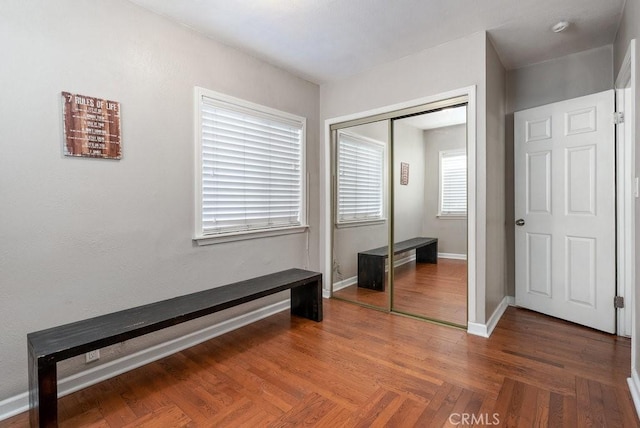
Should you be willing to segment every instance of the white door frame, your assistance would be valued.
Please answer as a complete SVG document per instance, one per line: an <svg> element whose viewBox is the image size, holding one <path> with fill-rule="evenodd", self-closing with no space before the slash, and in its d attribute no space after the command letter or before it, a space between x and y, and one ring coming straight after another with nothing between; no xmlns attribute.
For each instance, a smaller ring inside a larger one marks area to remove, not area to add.
<svg viewBox="0 0 640 428"><path fill-rule="evenodd" d="M633 320L633 313L632 309L635 297L633 292L635 280L635 216L634 212L635 198L635 120L635 38L630 43L617 77L615 85L616 99L616 112L624 112L624 123L618 126L616 130L616 170L617 192L616 198L617 208L617 273L618 277L617 294L625 299L625 308L617 309L617 335L636 337L632 330Z"/></svg>
<svg viewBox="0 0 640 428"><path fill-rule="evenodd" d="M477 201L481 201L485 191L484 183L478 183L476 179L477 152L476 97L476 85L467 87L405 102L344 116L328 119L324 123L324 147L321 151L321 166L320 201L323 208L320 225L321 248L321 256L324 260L321 265L325 280L324 296L329 297L329 283L332 273L331 236L331 157L330 153L331 137L330 126L334 124L381 114L389 113L394 111L462 96L468 96L467 148L468 152L468 189L468 211L467 215L468 229L468 319L468 325L485 324L484 313L478 313L478 302L484 309L485 303L485 282L477 280L477 269L484 261L483 253L475 250L479 248L485 248L486 224L477 220ZM476 334L474 330L467 330L472 334Z"/></svg>

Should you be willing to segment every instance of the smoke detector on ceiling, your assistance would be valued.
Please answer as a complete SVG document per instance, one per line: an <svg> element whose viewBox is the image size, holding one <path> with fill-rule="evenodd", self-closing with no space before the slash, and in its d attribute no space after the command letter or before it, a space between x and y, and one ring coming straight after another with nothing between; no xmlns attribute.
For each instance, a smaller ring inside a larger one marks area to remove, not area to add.
<svg viewBox="0 0 640 428"><path fill-rule="evenodd" d="M558 33L562 32L568 28L570 24L568 21L559 21L559 22L552 26L552 31L556 33Z"/></svg>

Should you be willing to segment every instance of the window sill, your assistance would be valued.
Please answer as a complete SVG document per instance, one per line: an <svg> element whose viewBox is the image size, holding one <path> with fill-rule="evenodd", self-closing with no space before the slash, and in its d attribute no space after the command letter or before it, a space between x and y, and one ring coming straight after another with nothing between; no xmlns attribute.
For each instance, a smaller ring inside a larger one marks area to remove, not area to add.
<svg viewBox="0 0 640 428"><path fill-rule="evenodd" d="M192 239L199 246L212 245L221 243L255 239L300 233L306 232L309 228L308 224L307 225L269 229L255 231L237 232L215 235L209 235L197 236Z"/></svg>
<svg viewBox="0 0 640 428"><path fill-rule="evenodd" d="M437 218L445 220L465 220L467 219L467 215L446 214L439 214L438 213Z"/></svg>
<svg viewBox="0 0 640 428"><path fill-rule="evenodd" d="M362 221L357 221L349 222L335 223L336 228L341 229L341 228L345 228L365 226L384 224L386 221L385 217L381 219L370 220Z"/></svg>

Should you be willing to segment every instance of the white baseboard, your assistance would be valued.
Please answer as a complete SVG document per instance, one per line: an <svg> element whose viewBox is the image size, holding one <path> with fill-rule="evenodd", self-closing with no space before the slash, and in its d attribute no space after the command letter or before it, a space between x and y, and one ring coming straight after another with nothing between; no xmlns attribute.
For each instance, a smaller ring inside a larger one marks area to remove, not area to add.
<svg viewBox="0 0 640 428"><path fill-rule="evenodd" d="M472 322L468 322L467 325L467 333L473 335L484 337L486 338L489 337L487 333L487 328L485 324L476 323Z"/></svg>
<svg viewBox="0 0 640 428"><path fill-rule="evenodd" d="M398 267L405 264L412 262L416 260L416 254L414 253L410 255L399 259L395 259L394 262L394 267Z"/></svg>
<svg viewBox="0 0 640 428"><path fill-rule="evenodd" d="M394 259L394 267L396 268L405 264L412 262L416 260L416 255L417 254L413 253L404 257L396 259ZM388 258L385 264L385 272L388 272Z"/></svg>
<svg viewBox="0 0 640 428"><path fill-rule="evenodd" d="M452 259L461 260L467 260L467 256L466 254L448 253L438 253L438 258Z"/></svg>
<svg viewBox="0 0 640 428"><path fill-rule="evenodd" d="M357 284L357 276L353 276L337 282L336 281L333 285L333 292L335 292L353 285Z"/></svg>
<svg viewBox="0 0 640 428"><path fill-rule="evenodd" d="M29 399L28 392L24 392L17 395L8 398L0 402L0 421L4 420L28 410L29 404Z"/></svg>
<svg viewBox="0 0 640 428"><path fill-rule="evenodd" d="M632 398L635 408L637 414L640 418L640 377L636 369L632 369L631 377L627 379L627 381Z"/></svg>
<svg viewBox="0 0 640 428"><path fill-rule="evenodd" d="M512 306L514 303L514 296L505 296L493 313L486 324L477 323L469 322L467 332L469 334L475 335L487 338L491 335L497 324L504 313L508 306Z"/></svg>
<svg viewBox="0 0 640 428"><path fill-rule="evenodd" d="M142 366L226 333L290 308L290 299L284 300L230 319L183 336L103 364L62 379L58 380L58 396L61 397L136 368ZM29 404L28 392L23 392L0 402L0 421L11 417L28 410Z"/></svg>

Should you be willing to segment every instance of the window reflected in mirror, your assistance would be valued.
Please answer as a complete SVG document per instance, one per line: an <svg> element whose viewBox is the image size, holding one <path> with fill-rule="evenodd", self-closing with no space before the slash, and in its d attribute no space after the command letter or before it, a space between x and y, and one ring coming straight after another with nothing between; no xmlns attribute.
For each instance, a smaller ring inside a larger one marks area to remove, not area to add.
<svg viewBox="0 0 640 428"><path fill-rule="evenodd" d="M385 265L378 266L376 275L368 275L367 260L362 255L372 250L386 250L388 243L388 159L388 121L380 121L338 130L334 133L333 144L334 227L333 232L333 297L338 298L381 309L389 310L389 295Z"/></svg>

